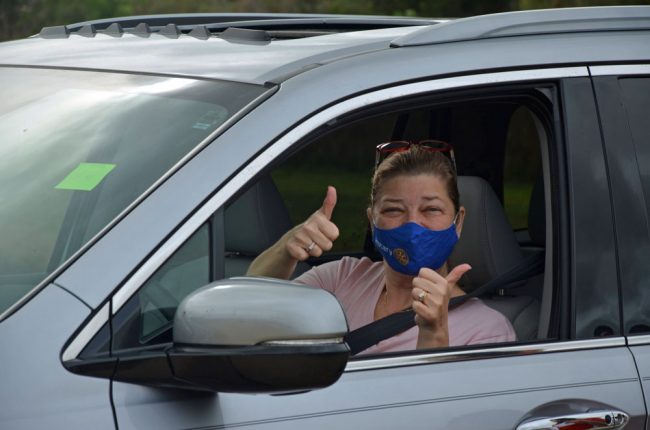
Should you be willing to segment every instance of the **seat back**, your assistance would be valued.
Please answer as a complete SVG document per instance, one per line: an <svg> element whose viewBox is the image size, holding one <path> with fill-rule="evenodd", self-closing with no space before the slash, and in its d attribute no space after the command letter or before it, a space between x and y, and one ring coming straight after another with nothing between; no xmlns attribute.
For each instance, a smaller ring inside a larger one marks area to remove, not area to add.
<svg viewBox="0 0 650 430"><path fill-rule="evenodd" d="M265 175L229 206L225 210L224 216L225 230L225 248L226 252L225 267L225 277L241 276L245 274L248 267L255 257L272 245L286 232L293 227L288 211L278 190L270 176Z"/></svg>
<svg viewBox="0 0 650 430"><path fill-rule="evenodd" d="M491 187L486 181L479 177L459 176L458 181L461 205L465 207L466 213L461 236L449 260L450 268L466 262L473 268L462 277L461 286L468 292L485 284L524 260L524 256L507 219L502 206ZM503 295L492 298L481 298L485 303L503 313L511 322L519 340L527 340L536 337L539 313L539 301L533 296L516 296L517 288L509 290L508 295Z"/></svg>

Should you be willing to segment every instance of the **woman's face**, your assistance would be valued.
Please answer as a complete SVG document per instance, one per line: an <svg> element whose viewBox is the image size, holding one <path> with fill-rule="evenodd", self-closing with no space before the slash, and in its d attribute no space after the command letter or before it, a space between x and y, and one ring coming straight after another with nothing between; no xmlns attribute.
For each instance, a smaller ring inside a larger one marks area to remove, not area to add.
<svg viewBox="0 0 650 430"><path fill-rule="evenodd" d="M382 229L390 229L398 227L408 222L413 222L432 230L443 230L449 228L456 215L453 203L448 194L444 182L436 176L424 174L418 175L401 175L388 180L382 186L372 208L368 208L368 217L376 226ZM456 232L460 237L465 210L461 206L456 221Z"/></svg>

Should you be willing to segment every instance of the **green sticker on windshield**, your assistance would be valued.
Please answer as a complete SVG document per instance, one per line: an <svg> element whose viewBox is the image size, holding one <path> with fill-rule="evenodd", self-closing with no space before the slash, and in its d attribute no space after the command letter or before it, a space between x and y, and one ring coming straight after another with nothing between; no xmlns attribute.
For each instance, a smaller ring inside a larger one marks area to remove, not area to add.
<svg viewBox="0 0 650 430"><path fill-rule="evenodd" d="M98 163L81 163L65 177L55 188L60 189L82 191L91 191L104 179L109 172L115 168L116 164Z"/></svg>

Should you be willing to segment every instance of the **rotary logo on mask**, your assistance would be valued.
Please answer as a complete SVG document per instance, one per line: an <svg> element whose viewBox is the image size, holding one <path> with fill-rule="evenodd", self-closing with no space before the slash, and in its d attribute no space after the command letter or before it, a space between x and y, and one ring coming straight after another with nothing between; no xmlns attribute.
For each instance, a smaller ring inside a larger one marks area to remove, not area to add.
<svg viewBox="0 0 650 430"><path fill-rule="evenodd" d="M409 259L408 255L405 250L400 248L397 248L393 250L392 254L399 263L403 265L407 265L409 263Z"/></svg>

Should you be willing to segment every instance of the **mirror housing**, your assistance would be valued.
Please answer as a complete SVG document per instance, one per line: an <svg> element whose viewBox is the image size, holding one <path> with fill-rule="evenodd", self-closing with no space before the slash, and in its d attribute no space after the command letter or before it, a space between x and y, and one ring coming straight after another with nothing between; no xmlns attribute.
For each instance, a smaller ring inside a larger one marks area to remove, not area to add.
<svg viewBox="0 0 650 430"><path fill-rule="evenodd" d="M351 351L343 340L348 330L347 321L339 303L333 295L322 289L273 279L240 277L214 282L191 293L182 301L176 310L173 331L173 343L115 352L107 357L77 358L63 363L73 373L110 378L118 381L157 386L216 392L259 393L290 393L326 387L336 382L344 370Z"/></svg>
<svg viewBox="0 0 650 430"><path fill-rule="evenodd" d="M169 356L175 376L197 386L218 391L254 392L280 392L306 390L328 386L335 382L343 372L349 355L349 350L343 339L348 329L344 313L335 297L327 291L318 288L265 278L233 278L226 281L215 282L192 293L181 302L175 314L174 331L174 347Z"/></svg>

